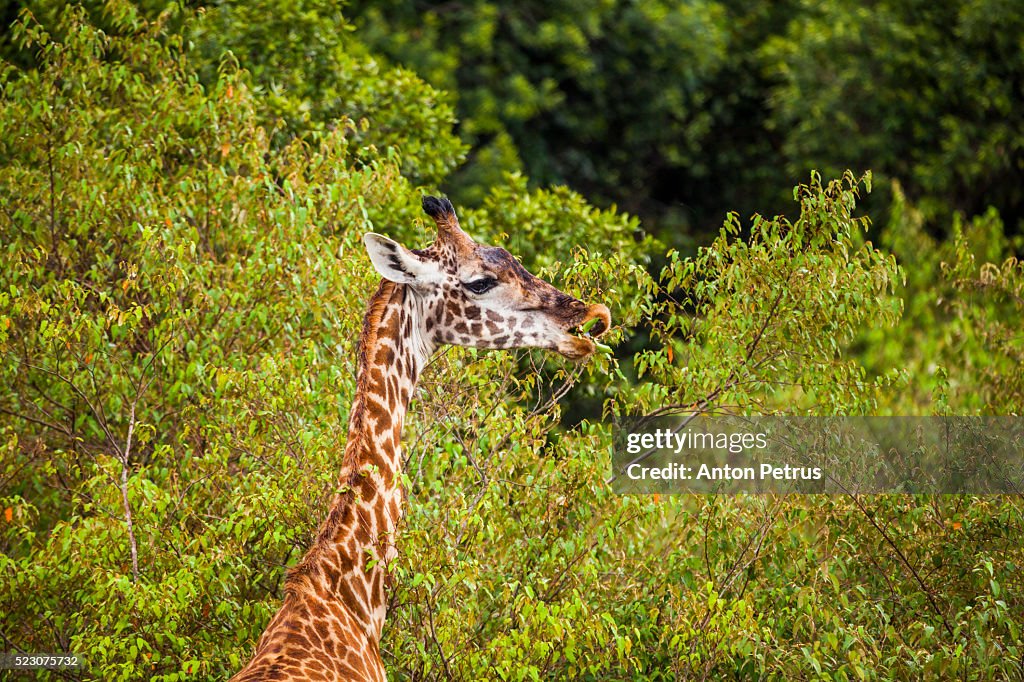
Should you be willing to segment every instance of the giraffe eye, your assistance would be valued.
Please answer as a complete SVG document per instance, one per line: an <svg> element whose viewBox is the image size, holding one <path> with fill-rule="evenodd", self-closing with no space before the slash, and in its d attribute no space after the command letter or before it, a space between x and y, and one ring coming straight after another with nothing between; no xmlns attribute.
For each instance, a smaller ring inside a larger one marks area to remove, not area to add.
<svg viewBox="0 0 1024 682"><path fill-rule="evenodd" d="M469 282L464 282L463 285L471 292L478 295L483 294L492 289L498 284L497 280L492 277L485 277L480 279Z"/></svg>

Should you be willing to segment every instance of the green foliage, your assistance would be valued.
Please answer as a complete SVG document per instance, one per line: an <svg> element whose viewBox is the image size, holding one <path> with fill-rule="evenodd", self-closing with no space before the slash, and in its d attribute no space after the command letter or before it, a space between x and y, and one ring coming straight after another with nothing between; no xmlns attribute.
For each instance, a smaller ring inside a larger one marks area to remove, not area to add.
<svg viewBox="0 0 1024 682"><path fill-rule="evenodd" d="M372 228L415 246L430 240L418 208L418 183L442 181L462 153L445 107L419 106L447 98L407 72L390 69L339 28L345 25L331 4L223 4L195 16L114 2L87 11L42 3L11 31L0 73L0 636L6 650L78 652L90 680L225 678L248 657L278 603L284 571L308 546L334 489L353 388L354 344L364 303L376 280L358 240ZM951 220L949 242L930 237L920 208L896 189L892 214L876 243L859 206L871 176L825 181L816 173L795 191L795 218L730 215L714 240L692 258L671 250L664 258L633 216L597 209L563 187L533 190L525 175L495 173L461 217L473 235L509 246L526 264L587 299L611 306L617 325L607 337L619 356L594 358L583 367L541 353L487 353L447 348L430 364L406 434L408 505L383 649L395 679L1007 679L1020 674L1023 611L1020 498L880 497L682 497L672 499L615 496L604 479L610 467L611 425L587 421L561 426L559 399L602 401L607 417L669 409L841 413L1020 412L1024 407L1020 328L1024 275L996 212ZM643 85L626 83L631 49L648 56L662 42L699 59L685 65L657 62L666 79L678 68L699 81L723 50L700 51L698 40L717 40L725 22L720 6L553 7L560 20L515 37L558 56L553 65L596 93ZM526 10L492 11L492 31L455 31L436 22L439 12L426 12L422 55L431 81L461 85L463 55L454 46L474 41L481 56ZM658 118L677 107L687 115L667 123L686 163L704 114L684 103L703 102L686 80L651 106L649 129L624 132L631 144L648 144ZM524 112L563 107L553 90L523 99ZM599 38L616 44L624 61L605 71ZM558 115L586 129L583 109L567 105ZM507 107L483 122L534 119ZM459 18L485 30L486 5ZM631 358L624 350L634 336L650 346ZM273 30L273 16L287 17L293 34ZM680 37L676 32L701 25L708 34ZM653 276L646 268L656 256L665 265Z"/></svg>
<svg viewBox="0 0 1024 682"><path fill-rule="evenodd" d="M875 328L860 335L854 347L871 377L894 367L905 368L906 392L886 394L880 409L896 414L937 412L959 414L1019 414L1024 403L1021 398L1019 321L1022 311L1020 266L1013 254L1021 251L1020 237L1007 237L1000 216L992 209L967 221L956 214L949 229L951 239L939 241L926 232L922 212L909 202L898 185L893 189L892 210L880 241L900 262L907 281L897 291L906 308L894 332Z"/></svg>
<svg viewBox="0 0 1024 682"><path fill-rule="evenodd" d="M833 175L848 167L873 167L885 178L897 178L931 223L948 221L954 211L979 213L994 204L1007 214L1020 216L1024 198L1021 160L1024 156L1024 122L1017 83L1024 72L1024 53L1017 37L1024 33L1024 18L1013 4L997 0L977 2L884 2L871 5L842 1L807 3L782 34L765 45L766 65L781 81L772 98L774 124L783 134L782 146L792 173L814 168Z"/></svg>
<svg viewBox="0 0 1024 682"><path fill-rule="evenodd" d="M244 68L257 95L252 100L260 125L270 132L275 149L298 137L344 129L354 157L367 161L384 156L397 160L404 175L416 184L437 185L464 157L465 147L453 133L454 115L446 94L429 86L412 72L383 64L360 43L335 3L323 0L234 2L219 2L194 12L155 0L144 0L137 5L89 1L82 4L90 22L107 34L130 38L148 21L159 22L188 53L190 62L204 87L214 87L223 68ZM60 19L65 4L42 0L23 2L46 29L59 37L65 28ZM15 44L4 46L7 58L16 63L34 63L36 54Z"/></svg>
<svg viewBox="0 0 1024 682"><path fill-rule="evenodd" d="M620 256L626 263L646 263L658 243L643 233L636 218L613 211L601 211L592 207L579 195L563 187L546 190L530 191L525 177L513 173L504 178L502 183L492 187L480 208L469 212L463 222L466 229L491 241L500 240L533 268L557 267L559 257L566 257L582 247L589 253L605 257Z"/></svg>
<svg viewBox="0 0 1024 682"><path fill-rule="evenodd" d="M974 382L983 402L981 409L995 414L1012 413L1019 414L1024 403L1024 340L1019 333L1021 320L1024 315L1024 267L1012 253L1003 234L1002 223L997 214L991 211L974 219L966 230L958 221L954 226L954 258L951 263L943 263L943 273L957 295L951 305L953 313L963 324L964 346L971 346L971 359L976 362ZM982 253L992 258L979 265L975 244L983 245ZM971 378L963 376L961 384L964 388Z"/></svg>
<svg viewBox="0 0 1024 682"><path fill-rule="evenodd" d="M889 180L897 179L925 216L930 230L947 229L954 212L981 213L991 204L1013 223L1024 213L1024 119L1020 84L1024 68L1022 12L1009 0L929 2L772 2L692 1L498 3L480 0L467 3L354 2L348 9L361 40L456 96L462 137L473 146L452 187L463 200L478 201L504 170L521 170L535 181L565 183L583 193L639 213L662 240L682 248L685 234L712 235L725 212L773 214L784 210L792 180L815 170L838 178L846 168L875 170L884 190L869 207L876 218L885 213Z"/></svg>
<svg viewBox="0 0 1024 682"><path fill-rule="evenodd" d="M649 292L644 314L651 318L652 339L661 346L636 355L638 375L650 379L639 388L637 405L628 408L646 413L702 409L718 403L761 412L867 414L876 407L877 394L897 377L894 373L870 382L856 359L844 358L844 348L867 321L889 326L899 318L902 303L890 295L901 277L895 259L864 241L867 220L854 215L861 182L870 190L870 175L859 181L849 174L823 188L817 175L793 193L801 208L797 220L754 218L747 237L740 240L741 225L734 213L725 223L716 241L689 260L672 251L659 284Z"/></svg>
<svg viewBox="0 0 1024 682"><path fill-rule="evenodd" d="M371 46L420 72L432 83L458 96L461 135L474 146L473 155L452 186L468 202L483 198L483 188L504 171L527 170L530 178L544 183L567 182L584 193L603 195L635 211L650 197L651 186L664 170L703 164L702 148L713 119L707 86L727 58L727 14L719 2L671 3L657 1L636 3L578 2L513 3L477 2L428 8L402 3L353 3L350 10L362 38Z"/></svg>
<svg viewBox="0 0 1024 682"><path fill-rule="evenodd" d="M222 54L228 50L250 74L265 96L259 98L264 122L284 127L278 135L283 139L309 131L330 130L349 120L356 124L350 129L354 147L370 147L360 152L371 157L390 149L399 156L402 173L416 184L438 184L463 157L464 147L451 131L455 119L446 94L430 87L409 70L385 66L356 39L336 3L322 0L261 0L257 2L222 2L209 8L203 21L191 22L187 37L198 45L201 80L214 83Z"/></svg>

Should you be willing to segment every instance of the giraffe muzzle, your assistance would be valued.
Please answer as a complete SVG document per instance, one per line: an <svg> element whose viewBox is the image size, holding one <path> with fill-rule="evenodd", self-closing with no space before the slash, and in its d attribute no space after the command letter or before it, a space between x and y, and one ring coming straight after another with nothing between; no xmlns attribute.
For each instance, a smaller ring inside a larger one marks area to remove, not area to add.
<svg viewBox="0 0 1024 682"><path fill-rule="evenodd" d="M610 311L605 305L599 304L595 304L588 307L581 321L575 326L583 331L584 335L596 338L601 336L610 328L611 324Z"/></svg>
<svg viewBox="0 0 1024 682"><path fill-rule="evenodd" d="M590 356L599 348L593 339L605 333L611 326L610 312L606 306L599 304L595 304L588 307L580 319L575 323L570 325L563 338L557 345L557 351L567 358L575 360L582 360Z"/></svg>

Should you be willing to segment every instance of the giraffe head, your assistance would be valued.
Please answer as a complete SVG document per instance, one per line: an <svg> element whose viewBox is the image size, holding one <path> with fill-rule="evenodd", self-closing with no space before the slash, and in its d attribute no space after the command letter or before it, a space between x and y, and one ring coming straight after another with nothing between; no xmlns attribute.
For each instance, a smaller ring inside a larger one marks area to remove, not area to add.
<svg viewBox="0 0 1024 682"><path fill-rule="evenodd" d="M363 239L373 265L385 279L407 286L422 303L421 333L434 345L447 344L496 349L531 347L553 350L571 359L583 359L594 352L595 346L591 339L572 332L594 319L590 334L597 337L610 327L610 313L605 305L588 305L533 275L503 248L477 244L461 228L449 199L429 197L423 198L423 209L437 223L437 239L428 249L412 250L382 235L367 233Z"/></svg>

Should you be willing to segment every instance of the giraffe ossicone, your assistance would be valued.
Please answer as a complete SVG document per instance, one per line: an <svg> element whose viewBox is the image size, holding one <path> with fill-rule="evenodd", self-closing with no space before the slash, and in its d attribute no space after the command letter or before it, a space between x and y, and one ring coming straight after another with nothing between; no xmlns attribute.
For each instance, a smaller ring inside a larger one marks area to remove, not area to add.
<svg viewBox="0 0 1024 682"><path fill-rule="evenodd" d="M412 250L382 235L367 233L363 240L371 261L383 279L368 305L359 342L356 393L350 410L348 435L337 494L310 550L287 575L283 604L268 624L249 663L231 679L238 682L274 680L385 680L379 644L385 617L389 579L388 566L397 556L393 536L403 509L400 440L405 414L418 377L435 349L444 344L497 349L533 347L551 350L578 361L595 352L592 339L572 332L586 325L595 338L610 328L610 313L605 305L587 305L530 273L503 248L478 244L462 230L449 199L426 196L422 208L437 223L437 240L425 250Z"/></svg>

